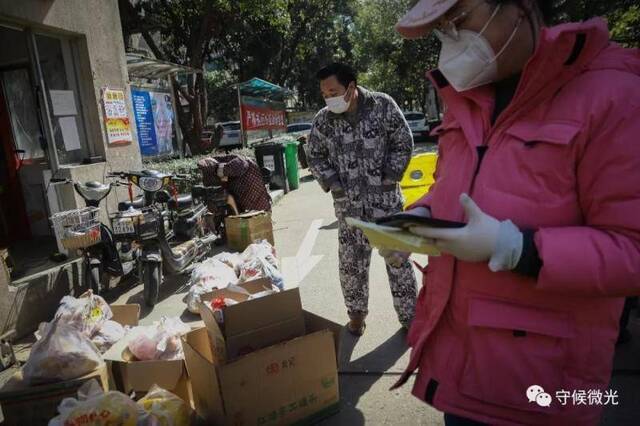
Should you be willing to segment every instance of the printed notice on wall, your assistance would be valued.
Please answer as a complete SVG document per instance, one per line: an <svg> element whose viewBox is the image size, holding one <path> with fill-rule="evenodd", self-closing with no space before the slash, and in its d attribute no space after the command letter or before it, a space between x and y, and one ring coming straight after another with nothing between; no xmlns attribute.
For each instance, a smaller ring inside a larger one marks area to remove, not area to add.
<svg viewBox="0 0 640 426"><path fill-rule="evenodd" d="M104 89L102 98L104 110L104 115L107 134L109 144L114 145L127 144L132 142L132 136L129 117L126 105L125 94L123 90L108 89Z"/></svg>
<svg viewBox="0 0 640 426"><path fill-rule="evenodd" d="M67 151L72 151L81 149L80 140L76 121L76 117L71 116L69 117L63 117L59 118L59 123L65 147Z"/></svg>
<svg viewBox="0 0 640 426"><path fill-rule="evenodd" d="M75 103L74 92L70 90L50 90L49 93L53 109L53 115L58 116L63 116L76 115L77 113L76 105Z"/></svg>

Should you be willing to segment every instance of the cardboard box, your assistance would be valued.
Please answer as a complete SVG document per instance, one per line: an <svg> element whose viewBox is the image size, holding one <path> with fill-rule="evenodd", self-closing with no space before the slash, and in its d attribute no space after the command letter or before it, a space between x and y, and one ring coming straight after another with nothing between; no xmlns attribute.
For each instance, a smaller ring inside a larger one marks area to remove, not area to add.
<svg viewBox="0 0 640 426"><path fill-rule="evenodd" d="M301 336L305 334L305 322L298 288L294 288L248 301L249 296L223 289L214 291L201 296L200 314L211 336L212 341L216 343L216 357L222 362L244 355L273 344ZM213 316L213 312L210 307L210 301L219 297L230 298L240 303L223 308L224 323L220 326ZM239 285L251 294L273 288L269 279L261 279Z"/></svg>
<svg viewBox="0 0 640 426"><path fill-rule="evenodd" d="M192 382L196 412L211 424L240 426L245 425L272 425L313 422L339 411L339 392L336 354L340 351L338 345L341 326L304 311L306 335L259 350L231 362L225 362L217 357L219 342L213 341L206 327L195 330L183 337L186 364Z"/></svg>
<svg viewBox="0 0 640 426"><path fill-rule="evenodd" d="M258 211L254 211L236 216L228 216L225 220L225 227L227 239L227 246L233 250L242 251L248 246L258 240L267 240L272 245L274 245L273 228L271 216L271 212Z"/></svg>
<svg viewBox="0 0 640 426"><path fill-rule="evenodd" d="M155 384L177 395L191 405L190 385L183 359L170 361L165 360L137 361L127 348L129 340L125 338L111 347L103 356L109 366L113 383L116 389L127 394L135 392L137 397L141 397ZM134 303L133 305L112 305L113 320L123 325L138 326L140 306Z"/></svg>
<svg viewBox="0 0 640 426"><path fill-rule="evenodd" d="M109 389L108 375L106 366L104 364L92 372L79 378L55 383L32 386L25 382L20 369L0 390L0 404L4 417L4 425L10 426L39 425L47 425L50 420L58 415L58 407L64 398L77 396L78 389L86 382L93 379L97 380L105 390Z"/></svg>

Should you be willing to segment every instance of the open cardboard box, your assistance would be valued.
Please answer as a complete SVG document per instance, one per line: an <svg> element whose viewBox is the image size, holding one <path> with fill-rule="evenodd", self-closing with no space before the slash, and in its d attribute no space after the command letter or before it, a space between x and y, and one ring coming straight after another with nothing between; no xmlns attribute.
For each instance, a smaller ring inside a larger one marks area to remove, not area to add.
<svg viewBox="0 0 640 426"><path fill-rule="evenodd" d="M242 251L255 241L266 240L272 245L274 245L273 225L270 212L260 211L252 211L236 216L229 216L225 218L225 229L228 247L234 250Z"/></svg>
<svg viewBox="0 0 640 426"><path fill-rule="evenodd" d="M137 361L127 348L129 339L125 338L113 345L103 356L110 367L113 382L117 390L129 394L134 390L139 397L145 394L155 384L175 394L191 405L190 387L187 373L183 360L175 360L171 361L165 360ZM140 306L135 304L127 305L112 305L113 320L123 325L138 326Z"/></svg>
<svg viewBox="0 0 640 426"><path fill-rule="evenodd" d="M212 334L207 327L194 330L182 338L186 365L192 383L195 407L198 414L212 424L241 426L254 425L290 424L296 422L312 422L335 413L339 410L339 394L337 364L337 357L341 326L303 310L306 331L305 335L258 350L233 361L227 361L223 355L226 351L218 346L224 345L224 340L212 340Z"/></svg>
<svg viewBox="0 0 640 426"><path fill-rule="evenodd" d="M255 299L249 300L249 296L225 289L213 291L201 296L200 314L211 336L211 341L216 343L216 358L224 362L276 343L291 339L305 334L305 324L300 297L299 289L295 288L282 291ZM220 326L215 319L210 305L211 301L219 297L232 299L240 303L223 308L224 323ZM260 279L239 285L251 295L272 288L271 280L267 279Z"/></svg>

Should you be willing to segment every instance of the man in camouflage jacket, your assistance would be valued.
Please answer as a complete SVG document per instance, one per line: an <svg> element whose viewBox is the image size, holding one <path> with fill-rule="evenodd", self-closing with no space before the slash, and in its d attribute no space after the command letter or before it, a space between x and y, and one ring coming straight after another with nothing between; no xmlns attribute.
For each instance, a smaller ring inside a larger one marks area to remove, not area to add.
<svg viewBox="0 0 640 426"><path fill-rule="evenodd" d="M364 333L364 319L368 312L368 276L372 249L368 241L361 231L346 224L345 219L351 217L369 221L401 211L403 202L398 183L405 172L413 150L413 142L410 129L401 111L393 99L389 95L369 91L357 85L355 74L351 68L342 64L332 64L318 72L322 93L328 106L316 115L306 148L306 153L311 171L323 190L332 194L336 216L339 222L339 267L341 285L350 320L348 330L357 335ZM395 309L402 325L407 328L413 317L416 298L416 281L413 269L409 261L404 259L399 264L386 265Z"/></svg>

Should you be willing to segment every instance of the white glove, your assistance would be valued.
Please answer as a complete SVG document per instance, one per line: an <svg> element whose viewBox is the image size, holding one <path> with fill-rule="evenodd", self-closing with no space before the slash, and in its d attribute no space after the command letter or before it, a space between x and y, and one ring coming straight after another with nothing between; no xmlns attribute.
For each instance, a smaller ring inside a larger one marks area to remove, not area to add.
<svg viewBox="0 0 640 426"><path fill-rule="evenodd" d="M441 251L452 255L458 259L470 262L478 262L489 261L489 269L495 272L510 270L515 268L522 254L523 236L519 229L509 220L500 221L484 213L467 194L461 194L460 200L469 223L463 228L450 229L419 226L410 228L410 232L425 238L432 239L435 246Z"/></svg>
<svg viewBox="0 0 640 426"><path fill-rule="evenodd" d="M410 257L410 253L402 252L391 250L383 249L379 249L379 253L385 260L387 264L393 267L399 267ZM404 214L409 214L421 217L430 217L431 215L430 210L425 207L416 207L416 208L402 212Z"/></svg>

